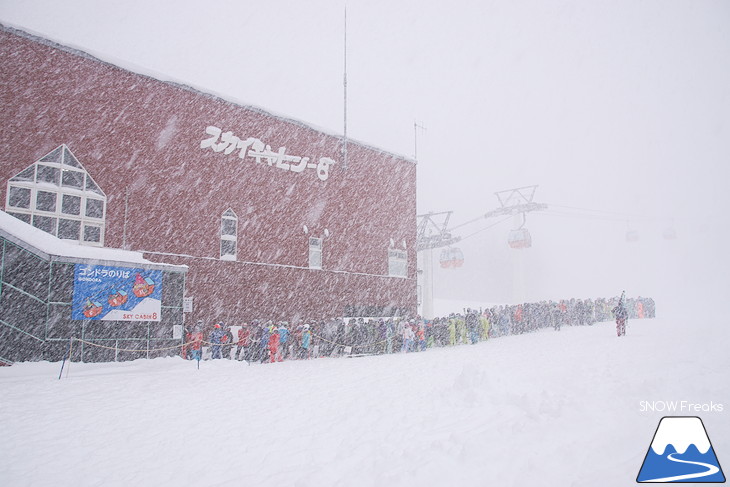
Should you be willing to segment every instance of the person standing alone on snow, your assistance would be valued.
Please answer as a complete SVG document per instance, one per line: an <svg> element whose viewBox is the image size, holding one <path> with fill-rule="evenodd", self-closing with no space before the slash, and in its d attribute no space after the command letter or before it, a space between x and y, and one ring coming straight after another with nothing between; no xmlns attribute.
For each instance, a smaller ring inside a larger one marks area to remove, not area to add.
<svg viewBox="0 0 730 487"><path fill-rule="evenodd" d="M626 308L625 301L625 290L622 294L616 307L613 308L612 311L616 319L617 333L618 336L625 336L626 327L626 323L628 316L628 312Z"/></svg>

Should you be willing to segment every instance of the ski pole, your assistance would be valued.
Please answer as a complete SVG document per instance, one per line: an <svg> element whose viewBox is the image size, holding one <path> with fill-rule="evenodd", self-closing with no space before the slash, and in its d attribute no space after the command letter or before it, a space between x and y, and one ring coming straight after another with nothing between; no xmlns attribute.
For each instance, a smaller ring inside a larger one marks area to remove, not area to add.
<svg viewBox="0 0 730 487"><path fill-rule="evenodd" d="M65 365L66 355L64 355L62 362L62 366L60 370L59 377L58 379L61 380L62 375L64 366Z"/></svg>
<svg viewBox="0 0 730 487"><path fill-rule="evenodd" d="M65 363L67 356L68 356L70 360L71 343L71 339L69 339L69 351L65 354L63 358L62 365L59 375L59 380L61 379Z"/></svg>
<svg viewBox="0 0 730 487"><path fill-rule="evenodd" d="M68 355L69 367L66 368L66 372L65 377L68 378L69 373L70 369L70 365L72 362L72 358L73 340L75 340L74 336L70 338L69 349Z"/></svg>

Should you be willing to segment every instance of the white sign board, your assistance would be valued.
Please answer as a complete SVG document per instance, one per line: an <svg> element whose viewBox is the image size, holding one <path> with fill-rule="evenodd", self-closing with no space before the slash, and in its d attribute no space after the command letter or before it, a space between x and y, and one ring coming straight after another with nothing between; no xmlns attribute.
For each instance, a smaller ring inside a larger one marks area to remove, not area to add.
<svg viewBox="0 0 730 487"><path fill-rule="evenodd" d="M183 300L183 312L185 313L189 313L193 312L193 297L184 297Z"/></svg>
<svg viewBox="0 0 730 487"><path fill-rule="evenodd" d="M173 339L182 339L183 331L183 326L181 325L173 325Z"/></svg>

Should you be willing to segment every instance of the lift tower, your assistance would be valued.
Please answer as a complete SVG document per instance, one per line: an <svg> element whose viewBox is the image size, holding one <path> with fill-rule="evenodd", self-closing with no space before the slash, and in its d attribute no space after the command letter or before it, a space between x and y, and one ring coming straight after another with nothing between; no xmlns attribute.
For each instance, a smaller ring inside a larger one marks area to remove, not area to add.
<svg viewBox="0 0 730 487"><path fill-rule="evenodd" d="M447 230L452 211L433 213L418 215L417 236L417 241L416 245L418 256L419 291L418 302L421 307L421 315L425 318L433 318L433 249L451 245L459 241L460 237L454 236Z"/></svg>

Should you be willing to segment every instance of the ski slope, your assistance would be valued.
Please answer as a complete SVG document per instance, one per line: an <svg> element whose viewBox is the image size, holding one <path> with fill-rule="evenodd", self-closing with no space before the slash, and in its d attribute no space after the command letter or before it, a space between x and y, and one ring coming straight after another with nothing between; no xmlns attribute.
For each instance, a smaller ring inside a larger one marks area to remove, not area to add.
<svg viewBox="0 0 730 487"><path fill-rule="evenodd" d="M497 339L482 343L409 354L253 365L222 360L197 364L174 358L107 364L71 364L68 376L58 381L60 363L30 363L0 368L0 484L10 486L318 486L587 486L633 485L661 416L681 413L640 412L639 401L687 400L696 403L723 403L724 412L684 413L701 416L721 464L730 465L730 354L726 354L727 334L723 321L659 318L629 322L627 337L617 338L611 322Z"/></svg>
<svg viewBox="0 0 730 487"><path fill-rule="evenodd" d="M707 463L683 460L673 457L679 453L674 453L667 456L669 460L674 462L699 466L708 469L702 472L661 478L654 479L645 482L661 482L665 483L670 482L674 482L682 480L686 481L714 475L719 471L719 468L713 465Z"/></svg>

